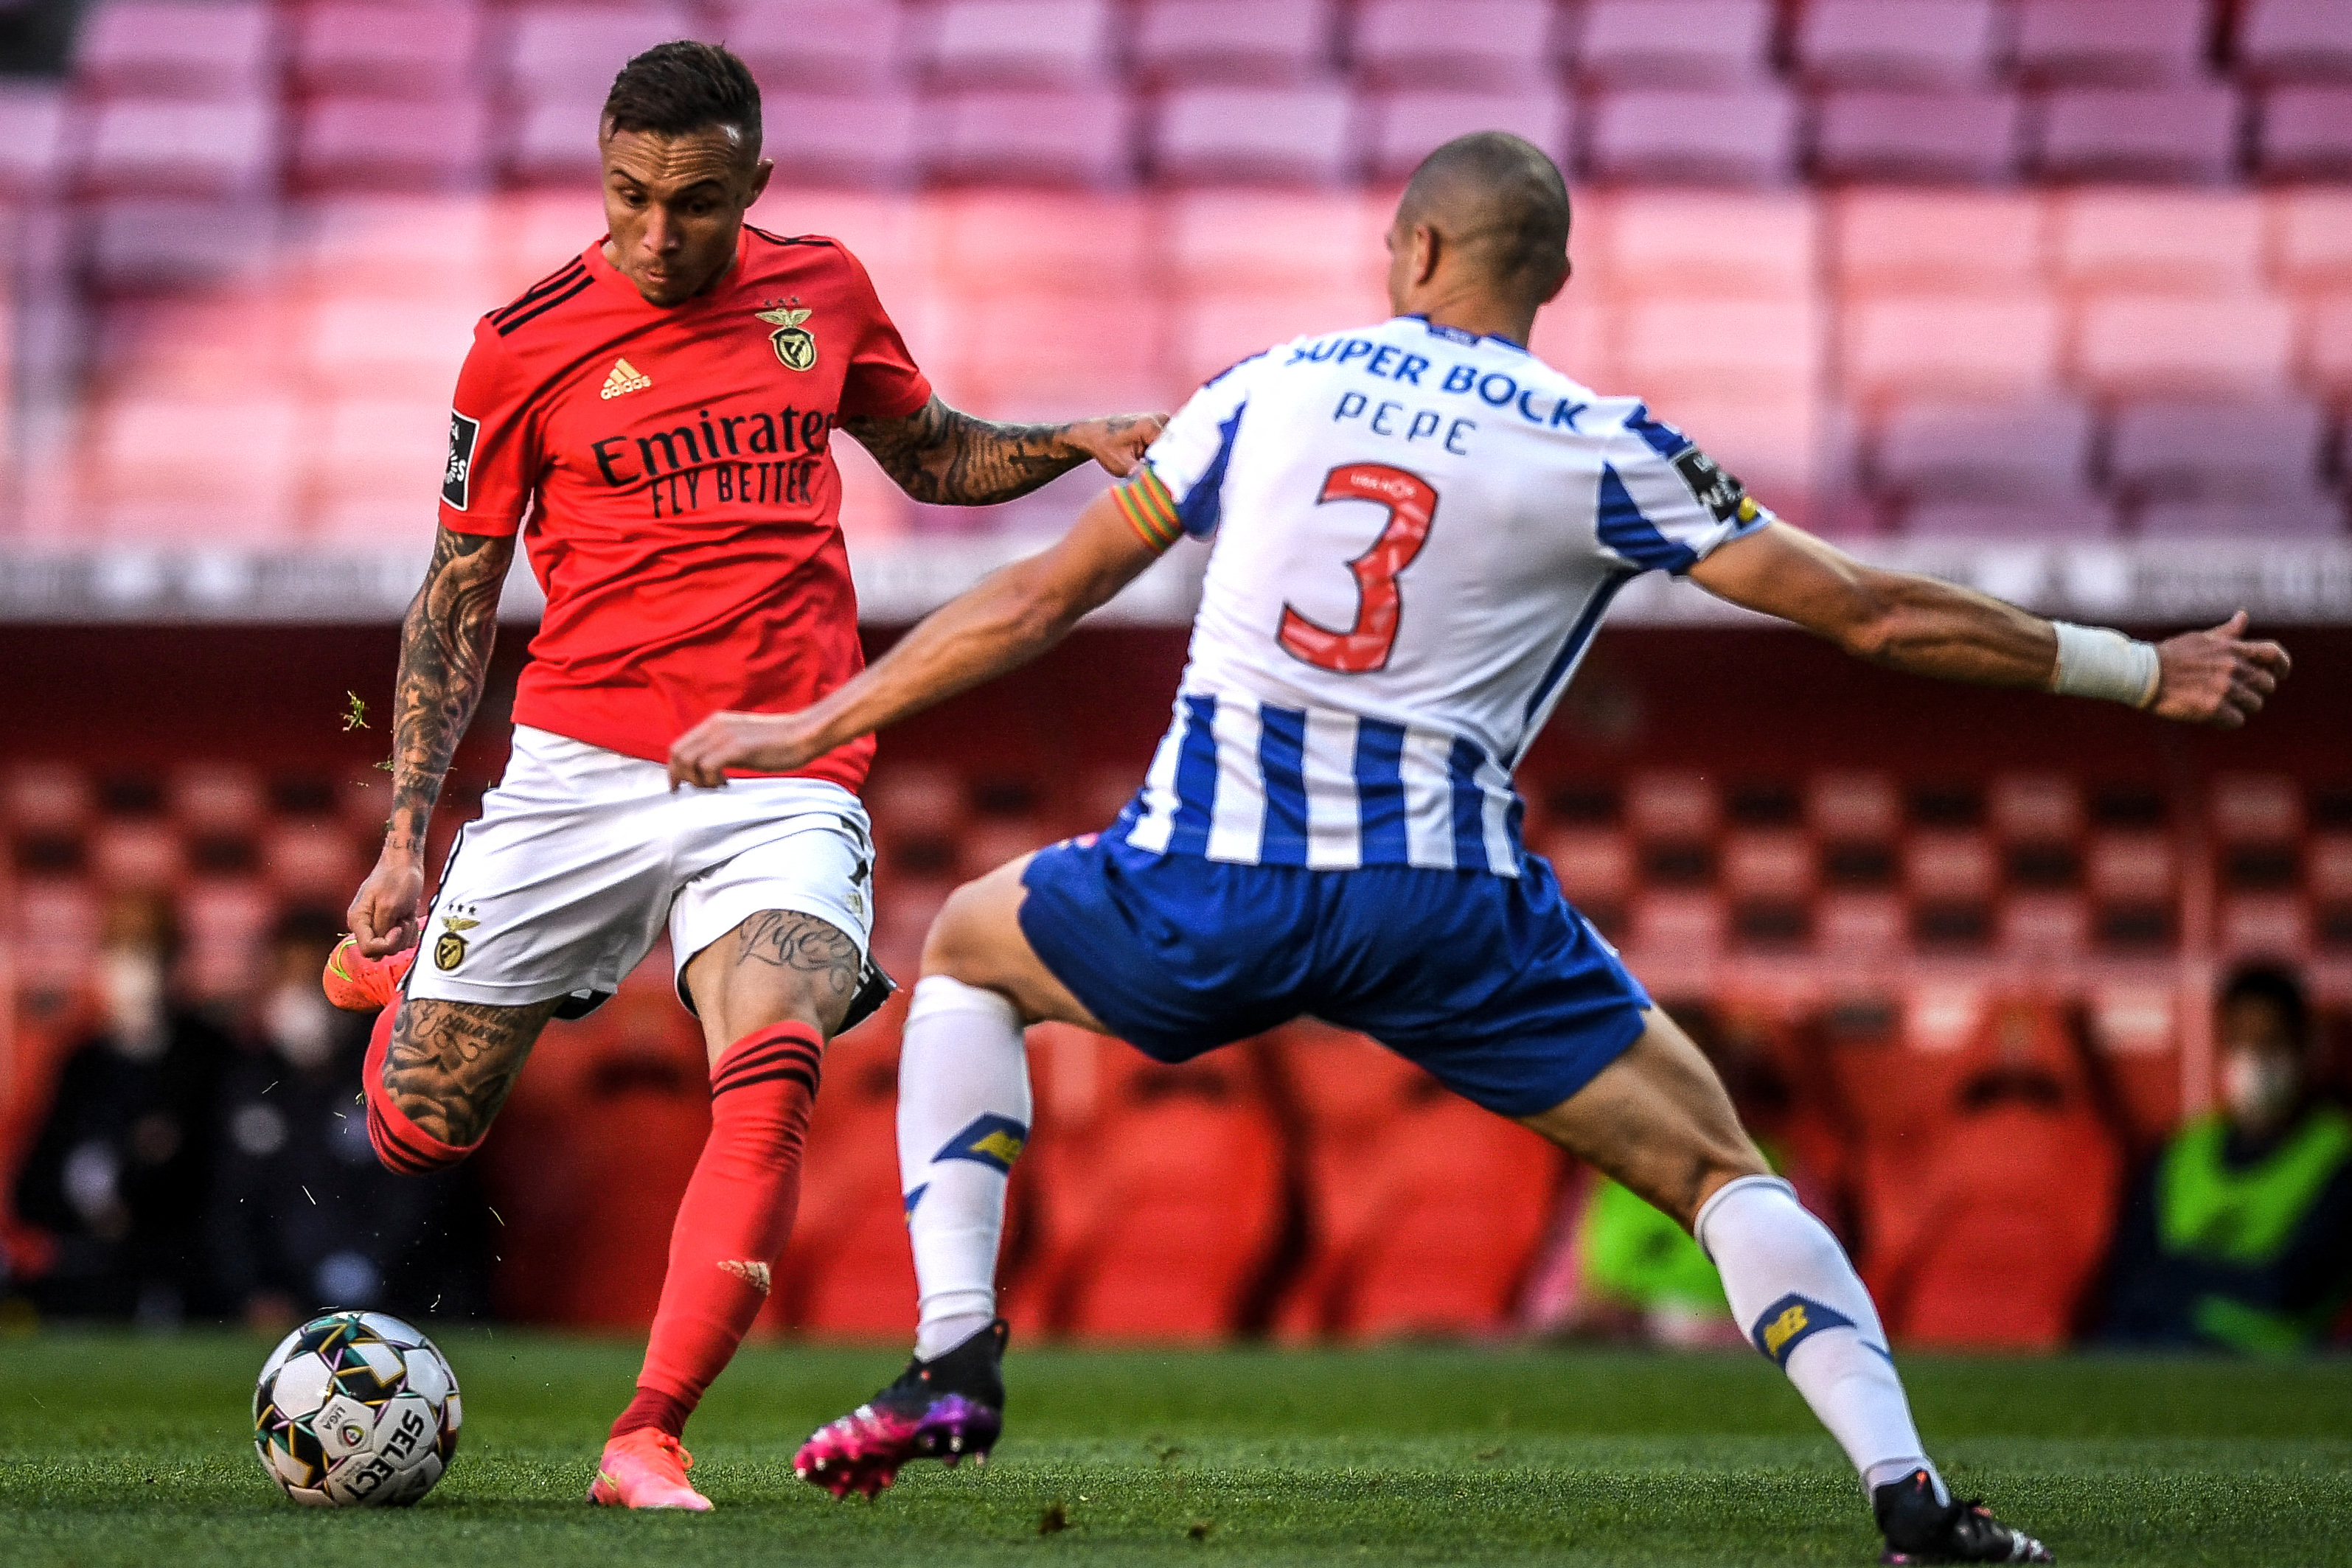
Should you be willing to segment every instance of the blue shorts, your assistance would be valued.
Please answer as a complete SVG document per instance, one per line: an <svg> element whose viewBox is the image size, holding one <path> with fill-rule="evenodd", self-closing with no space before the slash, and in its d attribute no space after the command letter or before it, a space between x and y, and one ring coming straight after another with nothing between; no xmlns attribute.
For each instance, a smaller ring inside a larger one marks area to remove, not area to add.
<svg viewBox="0 0 2352 1568"><path fill-rule="evenodd" d="M1527 856L1516 880L1484 872L1382 866L1340 871L1221 862L1192 855L1149 853L1106 835L1088 835L1039 851L1026 869L1020 924L1034 953L1096 1019L1151 1057L1172 1064L1307 1015L1367 1035L1420 1065L1465 1099L1509 1117L1538 1113L1568 1100L1639 1038L1651 1000L1608 946L1565 900L1545 862Z"/></svg>

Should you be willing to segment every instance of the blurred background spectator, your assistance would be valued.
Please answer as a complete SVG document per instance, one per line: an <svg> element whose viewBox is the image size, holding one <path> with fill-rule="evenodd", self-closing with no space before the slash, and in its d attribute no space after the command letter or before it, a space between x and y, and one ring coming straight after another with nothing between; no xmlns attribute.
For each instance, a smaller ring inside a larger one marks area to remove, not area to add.
<svg viewBox="0 0 2352 1568"><path fill-rule="evenodd" d="M210 1107L232 1049L225 1033L175 998L173 974L180 937L168 903L152 896L125 895L108 905L97 967L102 1021L66 1054L47 1111L16 1179L16 1207L20 1218L47 1231L56 1246L51 1264L26 1286L41 1311L63 1317L132 1317L155 1326L177 1323L205 1294L200 1225L215 1170L215 1143Z"/></svg>
<svg viewBox="0 0 2352 1568"><path fill-rule="evenodd" d="M2318 1043L2302 983L2286 969L2258 965L2233 973L2221 993L2217 1012L2222 1103L2176 1134L2134 1186L2116 1244L2107 1333L2117 1340L2281 1354L2306 1350L2320 1340L2352 1297L2352 1116L2320 1095L2315 1083Z"/></svg>

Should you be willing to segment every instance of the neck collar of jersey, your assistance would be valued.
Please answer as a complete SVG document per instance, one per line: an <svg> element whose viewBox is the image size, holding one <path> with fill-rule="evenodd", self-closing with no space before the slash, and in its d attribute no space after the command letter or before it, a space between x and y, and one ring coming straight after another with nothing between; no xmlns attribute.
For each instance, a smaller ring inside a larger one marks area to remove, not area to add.
<svg viewBox="0 0 2352 1568"><path fill-rule="evenodd" d="M657 306L646 298L625 274L622 273L604 254L604 246L612 238L608 231L586 249L583 257L593 277L648 309L667 313L688 310L706 303L728 292L730 279L740 277L746 265L750 236L748 225L739 228L737 249L733 264L710 287L674 306Z"/></svg>
<svg viewBox="0 0 2352 1568"><path fill-rule="evenodd" d="M1482 337L1462 329L1433 323L1424 313L1409 313L1397 319L1418 321L1432 334L1467 346L1474 346L1482 342L1492 342L1522 353L1529 352L1527 346L1500 334L1489 333Z"/></svg>

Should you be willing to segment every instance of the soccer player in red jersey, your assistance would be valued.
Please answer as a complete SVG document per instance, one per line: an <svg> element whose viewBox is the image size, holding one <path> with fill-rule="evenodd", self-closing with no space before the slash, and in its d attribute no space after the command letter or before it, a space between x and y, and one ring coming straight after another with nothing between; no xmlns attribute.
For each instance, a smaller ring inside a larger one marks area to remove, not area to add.
<svg viewBox="0 0 2352 1568"><path fill-rule="evenodd" d="M687 1417L759 1312L794 1216L803 1140L825 1040L877 1006L891 988L867 956L873 849L857 791L872 752L864 739L781 774L742 773L727 790L670 793L665 763L673 739L711 712L804 709L862 667L830 440L845 430L919 500L976 506L1018 497L1090 458L1124 476L1160 428L1158 415L1010 427L960 414L934 396L856 258L835 239L772 235L743 222L768 183L757 88L740 60L716 46L678 41L635 57L616 78L599 125L609 235L482 321L457 382L436 549L405 622L397 688L393 814L380 860L350 906L352 938L331 965L330 989L399 997L380 1019L362 1075L371 1138L384 1165L412 1174L455 1164L479 1145L545 1021L596 1006L668 928L681 998L701 1020L712 1069L712 1129L676 1220L667 1276L635 1398L614 1427L591 1496L601 1504L705 1509L678 1439ZM466 824L422 920L423 845L444 774L482 691L499 589L520 535L548 603L517 692L512 759L478 821ZM393 959L423 941L404 977Z"/></svg>

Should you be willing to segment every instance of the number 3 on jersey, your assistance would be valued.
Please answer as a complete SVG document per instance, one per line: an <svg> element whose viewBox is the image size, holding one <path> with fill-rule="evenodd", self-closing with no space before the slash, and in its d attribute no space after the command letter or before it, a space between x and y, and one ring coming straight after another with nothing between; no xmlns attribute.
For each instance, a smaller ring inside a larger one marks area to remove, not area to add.
<svg viewBox="0 0 2352 1568"><path fill-rule="evenodd" d="M1358 584L1359 606L1353 623L1343 631L1316 623L1286 602L1277 639L1284 650L1313 667L1341 674L1362 674L1383 669L1391 654L1401 623L1401 592L1397 579L1420 552L1430 532L1439 497L1419 475L1378 463L1355 463L1334 467L1327 476L1318 503L1360 499L1383 507L1387 513L1386 525L1369 549L1348 564Z"/></svg>

